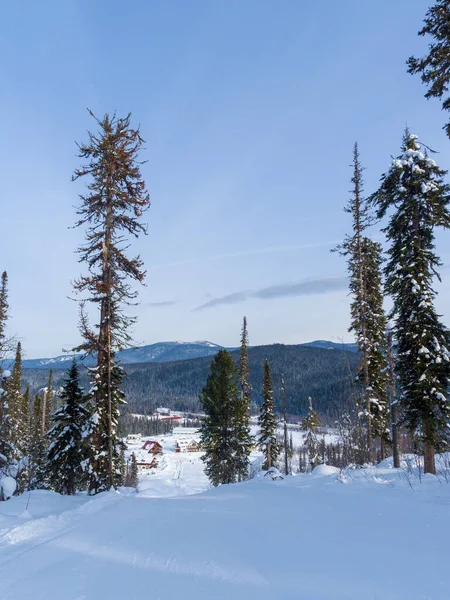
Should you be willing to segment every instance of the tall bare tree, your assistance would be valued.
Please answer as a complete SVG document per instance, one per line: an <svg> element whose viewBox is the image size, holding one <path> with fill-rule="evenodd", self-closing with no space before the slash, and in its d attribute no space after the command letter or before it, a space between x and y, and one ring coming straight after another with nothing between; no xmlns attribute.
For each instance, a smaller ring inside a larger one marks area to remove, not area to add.
<svg viewBox="0 0 450 600"><path fill-rule="evenodd" d="M89 142L79 146L79 157L87 162L74 172L73 180L88 177L87 194L80 194L81 205L77 210L79 217L76 227L86 227L86 243L78 249L81 262L87 265L88 273L75 281L74 288L85 300L98 307L98 322L93 329L89 324L84 302L81 303L80 328L84 341L77 349L97 356L97 366L91 371L93 382L91 428L91 439L93 448L90 467L91 476L90 491L94 493L116 485L119 481L118 465L120 450L117 435L117 421L119 414L119 406L124 400L120 387L123 375L115 360L115 352L130 344L131 339L129 329L136 319L125 314L124 306L136 303L137 291L132 287L131 282L143 282L145 274L140 256L127 257L128 237L146 233L146 226L140 219L150 203L149 195L141 175L140 153L144 143L139 130L130 126L131 114L123 118L106 114L101 120L90 113L99 128L97 133L88 132Z"/></svg>

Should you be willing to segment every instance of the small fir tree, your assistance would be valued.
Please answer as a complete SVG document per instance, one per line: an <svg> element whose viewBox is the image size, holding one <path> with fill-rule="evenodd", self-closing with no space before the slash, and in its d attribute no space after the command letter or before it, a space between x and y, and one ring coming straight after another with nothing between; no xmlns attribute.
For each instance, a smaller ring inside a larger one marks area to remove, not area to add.
<svg viewBox="0 0 450 600"><path fill-rule="evenodd" d="M11 377L9 377L5 386L6 403L5 412L5 429L4 433L9 449L8 456L7 454L9 475L13 476L16 480L17 486L16 490L18 494L23 491L27 478L26 468L27 462L26 458L28 429L28 414L23 411L24 403L22 388L22 356L21 343L18 341L15 357L14 364Z"/></svg>
<svg viewBox="0 0 450 600"><path fill-rule="evenodd" d="M201 442L204 452L202 459L205 463L205 472L214 486L236 482L241 472L242 464L241 455L237 450L239 442L237 435L239 429L240 409L240 395L238 391L236 367L230 354L225 350L220 350L211 361L210 373L201 395L200 400L205 416L201 430Z"/></svg>
<svg viewBox="0 0 450 600"><path fill-rule="evenodd" d="M283 439L284 469L285 475L288 475L290 471L289 464L289 447L288 438L287 415L286 388L285 387L284 375L282 373L281 380L282 409L283 413Z"/></svg>
<svg viewBox="0 0 450 600"><path fill-rule="evenodd" d="M50 368L48 382L43 394L42 405L42 427L41 432L43 437L46 436L51 426L51 418L54 411L53 403L54 401L53 378L53 372Z"/></svg>
<svg viewBox="0 0 450 600"><path fill-rule="evenodd" d="M5 357L5 354L8 349L7 345L6 330L6 325L8 318L8 312L9 308L8 299L8 276L6 271L4 271L1 276L0 289L0 376L1 378L2 364ZM0 414L0 425L1 423L1 412Z"/></svg>
<svg viewBox="0 0 450 600"><path fill-rule="evenodd" d="M353 332L361 355L361 360L357 374L357 380L361 388L361 396L356 399L360 419L364 421L366 432L366 459L373 463L374 457L373 438L381 438L384 446L388 435L387 420L387 392L385 338L386 319L383 307L383 293L381 275L382 252L380 246L364 234L371 221L369 205L363 194L363 168L360 161L358 146L355 142L353 153L353 169L351 197L344 211L352 215L352 232L337 249L348 261L349 285L351 297L351 325L349 331Z"/></svg>
<svg viewBox="0 0 450 600"><path fill-rule="evenodd" d="M236 427L236 438L238 441L236 449L237 455L239 459L238 476L239 481L245 478L248 472L249 458L252 446L252 439L250 431L250 415L252 387L249 378L250 376L248 364L248 339L247 320L244 316L242 329L238 372L239 370L240 399L236 408L237 412Z"/></svg>
<svg viewBox="0 0 450 600"><path fill-rule="evenodd" d="M448 398L448 384L450 377L450 334L441 322L434 306L435 294L433 280L441 263L435 251L434 238L437 227L450 228L449 200L450 187L444 181L445 173L422 151L416 136L405 131L401 155L392 161L389 172L382 176L380 188L373 196L380 219L390 212L389 222L385 230L390 246L388 251L389 259L385 269L387 291L393 298L392 316L394 320L394 331L397 341L397 370L401 391L401 401L406 425L412 432L416 432L424 447L424 469L426 473L435 473L435 451L447 447L450 412Z"/></svg>
<svg viewBox="0 0 450 600"><path fill-rule="evenodd" d="M319 463L319 442L316 434L316 430L320 423L318 414L313 410L312 399L309 397L309 408L308 415L303 420L301 424L301 429L305 432L304 445L307 450L311 469L315 468Z"/></svg>
<svg viewBox="0 0 450 600"><path fill-rule="evenodd" d="M277 419L274 413L274 408L273 391L270 367L269 363L266 359L264 367L264 374L262 392L263 401L260 409L259 420L259 444L264 456L263 469L268 469L274 465L278 458L280 453L280 446L276 435L277 429Z"/></svg>
<svg viewBox="0 0 450 600"><path fill-rule="evenodd" d="M88 411L84 403L84 396L79 384L79 374L76 361L73 361L68 373L60 396L63 404L53 415L51 419L52 428L46 433L49 444L47 452L47 478L52 488L60 494L74 495L77 490L84 488L85 478L83 464L86 454L84 439L84 433L89 416Z"/></svg>
<svg viewBox="0 0 450 600"><path fill-rule="evenodd" d="M47 439L42 434L43 396L38 393L34 399L31 411L29 454L29 489L48 489L47 474Z"/></svg>
<svg viewBox="0 0 450 600"><path fill-rule="evenodd" d="M136 457L134 453L132 453L130 459L130 465L129 469L128 480L126 484L129 488L130 487L136 488L138 484L138 470Z"/></svg>

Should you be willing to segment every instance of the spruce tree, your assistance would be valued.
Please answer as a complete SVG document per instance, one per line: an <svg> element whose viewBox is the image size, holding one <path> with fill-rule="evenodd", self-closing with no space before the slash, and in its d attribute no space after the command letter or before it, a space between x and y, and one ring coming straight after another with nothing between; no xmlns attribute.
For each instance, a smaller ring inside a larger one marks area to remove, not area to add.
<svg viewBox="0 0 450 600"><path fill-rule="evenodd" d="M6 271L4 271L1 276L0 291L0 377L2 370L2 365L5 355L7 349L6 338L6 325L8 317L8 312L9 308L8 301L8 277ZM1 412L0 414L0 424L1 422Z"/></svg>
<svg viewBox="0 0 450 600"><path fill-rule="evenodd" d="M149 205L149 196L140 172L139 154L144 143L139 131L130 126L130 114L123 118L107 115L102 119L95 119L99 129L97 134L89 132L89 142L79 146L79 156L87 161L85 165L75 171L73 179L89 177L88 192L80 195L81 205L78 210L79 220L75 226L87 226L86 242L79 250L80 261L87 264L88 274L81 277L75 282L74 289L92 304L98 306L98 323L94 329L90 328L82 301L80 317L80 329L85 341L77 348L96 356L97 366L91 371L92 379L91 455L89 459L91 476L90 491L95 493L120 484L120 446L117 428L120 404L124 401L120 387L124 374L115 361L115 352L130 344L129 326L136 321L124 313L124 305L133 304L137 294L129 282L142 282L145 275L140 257L130 258L126 255L128 236L138 237L139 233L146 233L146 226L139 220Z"/></svg>
<svg viewBox="0 0 450 600"><path fill-rule="evenodd" d="M308 415L303 420L301 424L301 428L305 433L304 445L308 452L309 462L312 469L319 464L319 442L316 435L316 430L320 423L318 414L313 410L311 397L309 400L309 408Z"/></svg>
<svg viewBox="0 0 450 600"><path fill-rule="evenodd" d="M366 459L373 463L374 457L373 439L380 437L384 446L388 436L387 421L387 392L385 338L386 319L383 308L383 296L381 274L382 253L381 247L364 234L371 221L369 205L363 194L363 168L360 161L358 146L355 142L353 153L353 168L351 197L344 211L352 215L352 234L346 236L343 244L337 247L340 254L347 257L348 264L349 286L351 297L351 323L349 331L353 332L360 352L361 360L357 375L357 380L361 389L361 395L357 400L359 417L363 419L366 430Z"/></svg>
<svg viewBox="0 0 450 600"><path fill-rule="evenodd" d="M136 488L138 484L138 470L136 457L134 453L132 453L130 459L130 464L129 473L126 484L128 487L132 487Z"/></svg>
<svg viewBox="0 0 450 600"><path fill-rule="evenodd" d="M34 399L31 411L29 454L29 488L34 489L47 488L47 438L42 433L43 397L38 393Z"/></svg>
<svg viewBox="0 0 450 600"><path fill-rule="evenodd" d="M435 452L446 447L448 436L448 422L450 415L448 399L448 384L450 377L450 336L435 310L434 303L436 294L433 288L433 277L439 278L438 269L441 263L435 251L435 231L437 227L450 228L449 196L450 188L444 181L445 172L422 150L416 136L405 131L401 155L393 160L388 173L382 176L380 188L372 197L378 209L378 217L382 218L389 212L390 216L388 224L384 230L390 245L388 252L389 259L385 269L387 291L393 298L392 316L394 320L394 331L397 341L397 370L401 391L401 400L406 426L416 433L423 444L424 454L424 469L426 473L435 473Z"/></svg>
<svg viewBox="0 0 450 600"><path fill-rule="evenodd" d="M210 372L205 386L200 397L200 401L205 415L201 430L201 441L204 452L202 459L205 463L205 472L214 486L235 482L241 474L242 464L241 455L238 451L239 440L237 435L241 404L237 381L237 371L232 356L225 350L220 350L213 359L210 366Z"/></svg>
<svg viewBox="0 0 450 600"><path fill-rule="evenodd" d="M53 386L53 372L50 368L48 382L43 394L42 403L42 423L41 432L43 437L45 438L51 426L51 417L54 411L53 410L54 395Z"/></svg>
<svg viewBox="0 0 450 600"><path fill-rule="evenodd" d="M435 40L428 45L428 54L421 58L411 57L407 60L409 74L421 74L422 82L427 86L428 90L425 95L426 99L433 98L440 99L448 93L450 78L449 58L450 54L450 0L438 0L435 5L428 10L424 22L424 27L417 33L421 36L429 35ZM450 111L450 96L446 95L442 103L442 110ZM450 138L450 122L447 122L444 127L446 134Z"/></svg>
<svg viewBox="0 0 450 600"><path fill-rule="evenodd" d="M373 438L381 441L382 458L385 458L387 445L390 441L389 428L388 390L389 384L387 357L386 336L387 320L383 305L384 295L384 287L382 277L382 266L383 262L382 249L380 244L364 236L362 240L362 258L365 292L365 304L362 309L367 326L366 331L367 342L366 346L368 383L370 387L366 391L366 396L370 401L370 405L365 409L371 411L365 414L365 420L370 419ZM374 458L369 456L370 461Z"/></svg>
<svg viewBox="0 0 450 600"><path fill-rule="evenodd" d="M277 429L277 419L274 413L273 391L270 367L269 363L266 359L264 366L264 374L262 392L263 401L261 405L259 417L259 444L264 456L263 469L268 469L274 465L278 458L280 453L280 446L276 435Z"/></svg>
<svg viewBox="0 0 450 600"><path fill-rule="evenodd" d="M399 428L399 423L400 417L398 409L398 404L396 380L394 347L393 338L393 333L390 328L387 333L387 354L388 362L389 402L391 421L391 431L393 463L394 468L400 468Z"/></svg>
<svg viewBox="0 0 450 600"><path fill-rule="evenodd" d="M83 488L85 480L85 474L83 468L83 462L86 456L86 452L84 440L84 433L89 416L88 411L84 403L85 399L79 384L79 374L76 361L73 361L66 378L60 397L63 403L61 407L52 415L51 420L52 428L46 433L49 444L47 452L47 478L52 489L62 494L73 495L78 490Z"/></svg>
<svg viewBox="0 0 450 600"><path fill-rule="evenodd" d="M10 452L7 416L7 403L5 391L6 378L4 377L2 368L7 348L6 339L6 325L8 317L8 277L6 271L2 273L0 287L0 473L7 468L8 458Z"/></svg>
<svg viewBox="0 0 450 600"><path fill-rule="evenodd" d="M237 407L238 416L236 420L236 438L238 441L236 449L237 456L240 460L238 471L239 482L246 477L248 472L249 458L252 446L252 439L250 431L250 412L252 387L249 379L250 377L248 362L248 339L247 320L244 315L241 334L241 338L239 362L239 372L240 400Z"/></svg>
<svg viewBox="0 0 450 600"><path fill-rule="evenodd" d="M282 409L283 413L283 439L284 461L284 469L285 475L289 475L289 456L288 439L287 416L286 388L285 387L284 375L282 373L281 380Z"/></svg>
<svg viewBox="0 0 450 600"><path fill-rule="evenodd" d="M26 448L28 428L28 414L23 411L24 402L22 390L22 358L21 343L18 341L11 378L9 377L5 386L6 405L5 406L5 428L4 432L5 438L9 446L9 453L7 454L9 474L15 478L17 483L17 493L22 492L27 479L26 468Z"/></svg>

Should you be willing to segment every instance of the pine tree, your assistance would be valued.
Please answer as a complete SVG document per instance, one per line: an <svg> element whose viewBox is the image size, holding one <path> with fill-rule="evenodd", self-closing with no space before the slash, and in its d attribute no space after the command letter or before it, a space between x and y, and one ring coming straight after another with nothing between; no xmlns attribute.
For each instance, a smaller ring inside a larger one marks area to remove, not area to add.
<svg viewBox="0 0 450 600"><path fill-rule="evenodd" d="M396 384L395 363L395 359L393 341L393 333L390 328L387 333L387 346L389 394L389 403L391 416L392 444L393 464L394 468L400 468L399 430L399 423L398 404Z"/></svg>
<svg viewBox="0 0 450 600"><path fill-rule="evenodd" d="M53 400L54 396L53 385L53 372L50 368L48 382L43 394L42 409L42 424L41 431L43 438L45 438L51 426L51 419L53 412Z"/></svg>
<svg viewBox="0 0 450 600"><path fill-rule="evenodd" d="M434 306L435 292L433 288L433 277L439 277L437 270L441 263L434 250L435 229L439 227L450 228L450 213L448 208L450 187L443 182L446 172L438 168L435 161L422 152L416 136L405 131L401 155L392 161L389 172L382 176L380 188L373 196L380 219L390 212L389 223L384 230L390 245L388 252L389 259L385 269L386 279L386 289L393 299L394 330L397 341L397 371L401 388L401 400L406 426L417 433L424 447L424 469L426 473L435 473L435 451L445 447L448 437L448 422L450 415L448 399L448 382L450 377L449 332L442 324Z"/></svg>
<svg viewBox="0 0 450 600"><path fill-rule="evenodd" d="M21 427L21 447L22 455L20 472L18 478L18 491L21 492L25 491L29 486L30 473L29 469L30 461L30 446L31 442L30 417L30 387L28 384L24 392L21 396L21 399L19 408Z"/></svg>
<svg viewBox="0 0 450 600"><path fill-rule="evenodd" d="M248 339L247 320L244 316L242 329L239 362L239 370L240 400L237 409L239 413L236 423L236 437L238 440L236 451L240 461L240 465L238 469L238 479L240 481L246 477L248 472L249 458L252 446L252 439L250 431L250 412L252 387L249 379L250 375L248 365Z"/></svg>
<svg viewBox="0 0 450 600"><path fill-rule="evenodd" d="M288 439L287 416L286 388L285 387L284 376L282 373L281 380L282 408L283 414L283 439L284 461L284 469L285 475L289 475L289 460Z"/></svg>
<svg viewBox="0 0 450 600"><path fill-rule="evenodd" d="M430 35L435 40L428 45L429 51L427 55L422 58L410 57L407 62L408 66L408 72L412 74L420 73L422 81L429 88L424 97L441 99L448 91L450 80L449 58L450 54L450 0L438 0L435 5L428 10L424 22L424 27L418 32L420 36ZM448 96L442 101L442 110L450 111L450 97ZM450 121L443 127L450 138Z"/></svg>
<svg viewBox="0 0 450 600"><path fill-rule="evenodd" d="M47 488L47 439L42 433L43 397L38 393L34 399L33 405L31 411L30 435L29 452L29 488L34 489Z"/></svg>
<svg viewBox="0 0 450 600"><path fill-rule="evenodd" d="M8 277L6 271L4 271L1 276L0 291L0 376L2 369L1 370L2 364L5 357L5 353L7 349L6 344L6 325L8 317L8 312L9 308L8 301ZM0 425L1 423L1 412L0 414Z"/></svg>
<svg viewBox="0 0 450 600"><path fill-rule="evenodd" d="M130 344L129 326L136 320L124 314L123 306L132 304L137 294L128 281L142 282L145 276L140 258L128 258L126 254L126 235L136 237L141 233L146 233L146 227L139 220L149 205L149 196L141 176L139 154L144 142L138 130L130 127L131 114L123 118L106 115L102 120L96 119L100 133L89 133L89 143L79 146L80 158L87 159L87 164L76 170L73 179L89 177L88 194L80 195L81 205L78 211L80 218L75 226L87 226L86 244L79 248L80 261L88 265L88 274L75 281L75 289L99 309L99 320L95 329L91 329L82 302L80 317L80 329L85 341L77 348L97 356L97 367L91 371L93 381L91 443L93 450L89 458L91 475L90 492L95 493L117 485L121 477L119 465L120 453L117 425L119 406L123 401L123 394L120 389L123 373L115 361L115 352Z"/></svg>
<svg viewBox="0 0 450 600"><path fill-rule="evenodd" d="M237 382L237 372L231 355L225 350L220 350L215 356L211 363L209 376L201 395L200 400L205 416L201 430L201 442L205 452L202 458L206 465L205 472L214 486L229 483L234 483L242 473L242 462L241 455L238 451L239 440L238 435L241 405Z"/></svg>
<svg viewBox="0 0 450 600"><path fill-rule="evenodd" d="M8 301L8 277L6 272L3 272L1 277L0 292L0 473L7 468L10 451L8 425L6 414L7 414L7 401L5 391L5 387L7 378L3 376L2 366L6 351L6 325L8 317L8 312L9 308Z"/></svg>
<svg viewBox="0 0 450 600"><path fill-rule="evenodd" d="M388 389L389 384L387 360L386 335L387 320L383 305L384 297L383 293L382 268L383 261L381 245L367 237L362 238L362 259L366 300L364 310L364 319L367 325L366 333L367 341L366 349L367 355L367 369L369 388L365 391L370 403L369 408L370 412L365 413L365 422L370 418L373 438L381 440L382 458L385 458L386 446L390 441L389 430Z"/></svg>
<svg viewBox="0 0 450 600"><path fill-rule="evenodd" d="M26 466L26 448L28 429L28 414L23 411L24 402L22 390L22 358L21 343L18 342L16 350L15 358L11 377L9 377L5 386L6 405L5 406L5 428L3 433L9 446L9 452L7 456L9 474L15 478L17 483L17 493L22 492L27 479Z"/></svg>
<svg viewBox="0 0 450 600"><path fill-rule="evenodd" d="M133 487L136 488L138 484L138 469L137 464L136 457L134 453L132 453L130 459L130 466L129 473L127 479L126 485L129 487Z"/></svg>
<svg viewBox="0 0 450 600"><path fill-rule="evenodd" d="M278 458L280 453L280 447L276 436L277 428L277 420L274 411L273 391L270 367L269 363L266 359L264 367L264 374L262 392L263 401L260 409L259 420L259 444L262 450L264 457L263 469L268 469L274 465Z"/></svg>
<svg viewBox="0 0 450 600"><path fill-rule="evenodd" d="M316 435L316 430L320 423L318 415L313 409L312 404L312 399L309 397L309 408L308 415L303 420L301 424L301 428L305 433L304 445L307 449L311 470L319 464L319 442Z"/></svg>
<svg viewBox="0 0 450 600"><path fill-rule="evenodd" d="M368 202L363 195L363 168L360 161L358 146L355 142L353 153L353 175L351 181L353 185L350 200L344 210L352 216L352 235L347 235L342 245L336 247L341 255L348 257L349 288L352 299L351 304L351 325L349 331L353 332L360 351L361 361L357 376L357 380L363 390L358 401L358 411L365 424L366 434L367 459L372 463L374 459L373 439L377 437L381 438L384 446L388 436L387 419L387 392L385 340L386 319L383 308L383 298L381 274L382 252L381 247L364 234L371 221Z"/></svg>
<svg viewBox="0 0 450 600"><path fill-rule="evenodd" d="M63 404L51 417L52 426L47 433L47 439L49 443L47 454L47 478L53 490L62 494L73 495L77 490L82 489L85 481L85 474L83 468L83 462L86 456L86 452L84 440L84 432L89 416L87 408L84 404L85 398L79 384L79 374L76 361L72 362L60 396Z"/></svg>

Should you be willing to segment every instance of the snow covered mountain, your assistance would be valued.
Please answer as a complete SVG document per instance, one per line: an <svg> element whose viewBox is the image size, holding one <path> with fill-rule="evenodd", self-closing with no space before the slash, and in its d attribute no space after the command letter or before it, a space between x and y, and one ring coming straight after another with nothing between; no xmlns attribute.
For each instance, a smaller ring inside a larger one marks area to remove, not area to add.
<svg viewBox="0 0 450 600"><path fill-rule="evenodd" d="M326 340L314 340L314 341L301 344L303 346L310 347L314 347L327 349L334 350L344 350L350 352L358 352L358 345L353 343L348 343L334 342Z"/></svg>
<svg viewBox="0 0 450 600"><path fill-rule="evenodd" d="M184 342L180 341L169 341L131 348L119 352L117 356L122 364L156 363L179 361L215 355L223 346L207 341ZM56 357L50 358L24 359L22 368L37 369L52 369L68 368L69 364L77 354L65 354ZM321 340L318 340L298 345L302 346L351 351L356 353L357 349L356 344L344 344ZM82 360L86 366L91 366L95 363L93 358L89 357ZM236 348L226 348L231 351Z"/></svg>
<svg viewBox="0 0 450 600"><path fill-rule="evenodd" d="M169 362L214 355L223 347L207 341L184 342L178 341L171 342L161 342L140 347L129 348L118 353L117 356L122 364L131 364L155 362ZM69 364L77 355L73 354L65 354L52 358L47 358L27 359L23 361L23 367L36 369L41 368L46 369L51 368L55 369L62 368L67 368ZM94 365L94 358L88 357L82 360L88 366Z"/></svg>

